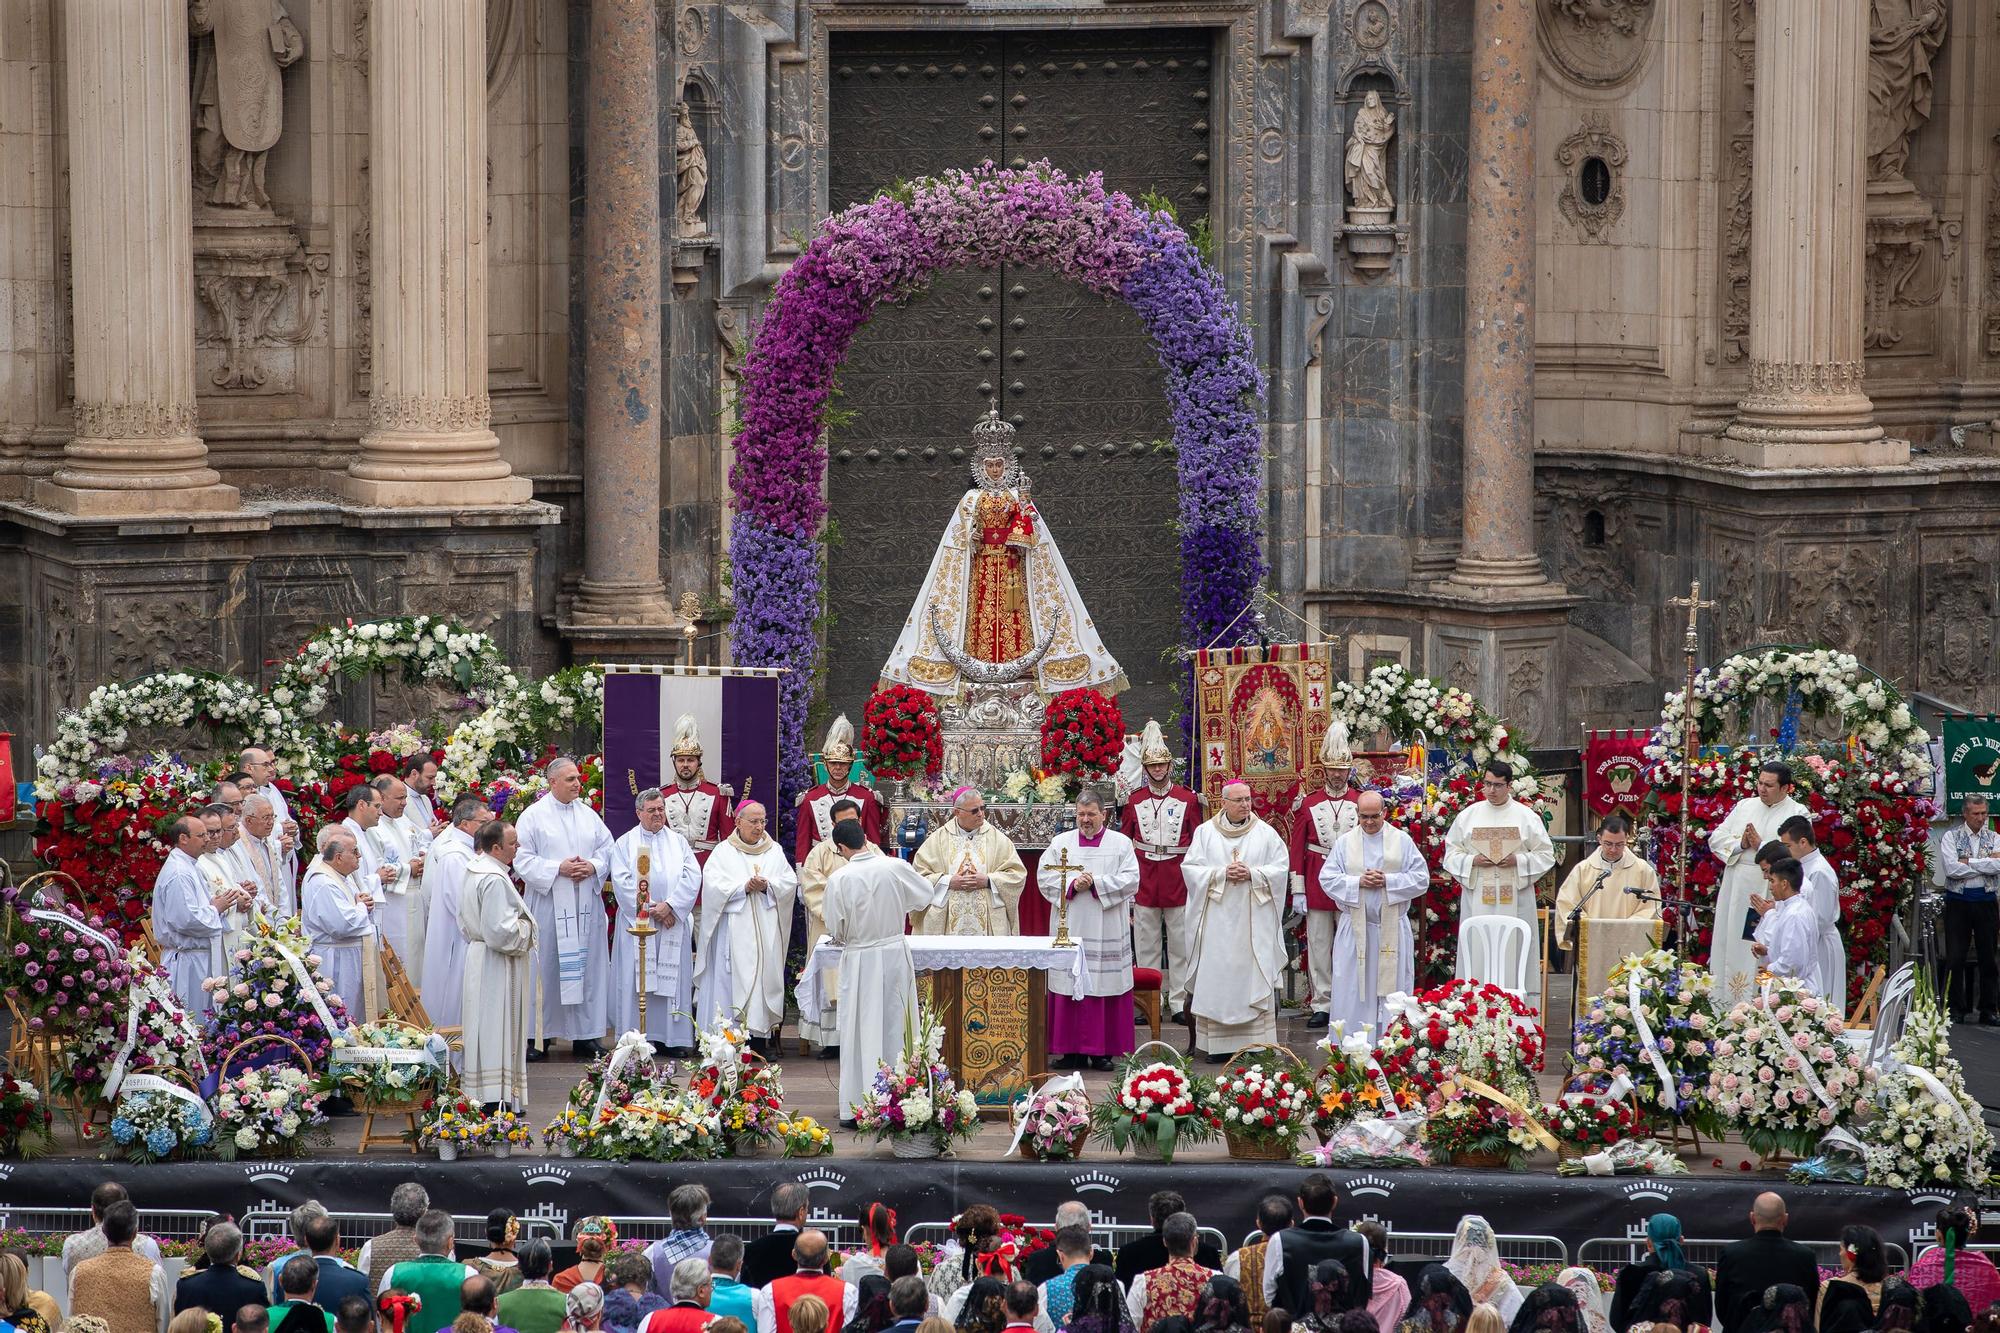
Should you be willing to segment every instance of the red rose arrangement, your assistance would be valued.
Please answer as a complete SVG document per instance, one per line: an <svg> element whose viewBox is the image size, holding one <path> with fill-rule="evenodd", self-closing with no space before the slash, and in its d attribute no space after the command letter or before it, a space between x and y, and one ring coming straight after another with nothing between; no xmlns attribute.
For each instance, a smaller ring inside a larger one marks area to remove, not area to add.
<svg viewBox="0 0 2000 1333"><path fill-rule="evenodd" d="M1042 767L1051 772L1082 780L1100 780L1117 766L1124 747L1124 724L1121 710L1113 698L1094 688L1084 687L1061 692L1052 698L1046 710L1041 733Z"/></svg>
<svg viewBox="0 0 2000 1333"><path fill-rule="evenodd" d="M886 778L906 779L921 773L931 777L939 772L943 760L940 723L935 697L927 692L911 686L897 684L877 689L866 702L859 741L861 757L870 771Z"/></svg>
<svg viewBox="0 0 2000 1333"><path fill-rule="evenodd" d="M1561 1101L1545 1107L1541 1122L1562 1144L1588 1152L1595 1152L1614 1145L1632 1136L1636 1125L1636 1116L1629 1102L1611 1100L1599 1094L1566 1094Z"/></svg>
<svg viewBox="0 0 2000 1333"><path fill-rule="evenodd" d="M1416 994L1416 1014L1397 1014L1388 1021L1375 1055L1389 1082L1400 1091L1406 1081L1428 1094L1458 1070L1493 1083L1513 1072L1523 1075L1543 1067L1545 1037L1536 1011L1516 995L1485 981L1456 980ZM1464 1067L1463 1060L1469 1048L1462 1039L1470 1029L1480 1025L1504 1024L1511 1032L1510 1049L1480 1051L1479 1067Z"/></svg>

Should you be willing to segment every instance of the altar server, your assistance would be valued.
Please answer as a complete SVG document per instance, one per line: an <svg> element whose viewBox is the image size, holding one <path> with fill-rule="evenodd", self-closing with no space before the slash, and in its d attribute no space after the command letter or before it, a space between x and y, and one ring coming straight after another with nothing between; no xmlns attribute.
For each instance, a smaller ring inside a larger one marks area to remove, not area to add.
<svg viewBox="0 0 2000 1333"><path fill-rule="evenodd" d="M1190 974L1188 1007L1196 1021L1196 1043L1218 1064L1248 1045L1277 1042L1276 993L1286 958L1280 929L1290 873L1288 852L1276 832L1253 812L1251 788L1243 782L1230 782L1221 789L1221 811L1197 830L1182 868L1191 903L1186 922Z"/></svg>
<svg viewBox="0 0 2000 1333"><path fill-rule="evenodd" d="M1038 862L1037 886L1051 905L1052 930L1060 915L1056 905L1067 896L1067 927L1083 953L1084 974L1080 985L1064 967L1048 972L1048 1051L1066 1059L1066 1067L1111 1069L1113 1057L1131 1053L1133 1046L1133 953L1128 911L1138 889L1139 867L1131 839L1107 827L1108 815L1099 796L1086 790L1075 804L1076 827L1054 836ZM1063 861L1076 869L1064 875L1058 868Z"/></svg>
<svg viewBox="0 0 2000 1333"><path fill-rule="evenodd" d="M1019 901L1026 882L1026 869L1012 841L985 820L983 796L975 789L961 786L951 794L952 818L928 837L913 857L913 868L944 897L923 916L918 933L938 935L1019 935Z"/></svg>
<svg viewBox="0 0 2000 1333"><path fill-rule="evenodd" d="M702 869L686 839L667 825L665 796L659 788L640 791L634 801L638 823L617 840L612 873L618 912L611 950L610 1003L613 1031L621 1034L638 1028L638 987L643 984L647 992L646 1037L672 1054L693 1054L694 972L692 954L694 913L701 889ZM647 897L646 914L657 932L647 941L646 976L638 974L638 940L629 931L637 924L641 892ZM641 874L640 857L647 863Z"/></svg>
<svg viewBox="0 0 2000 1333"><path fill-rule="evenodd" d="M705 864L714 847L727 835L731 827L731 808L727 793L715 783L704 779L702 768L702 745L696 720L691 714L684 714L677 720L670 754L674 772L674 783L665 793L668 826L688 841L700 863Z"/></svg>
<svg viewBox="0 0 2000 1333"><path fill-rule="evenodd" d="M268 798L254 792L244 798L237 850L240 861L254 884L258 908L273 924L288 921L297 915L296 865L278 829L276 813Z"/></svg>
<svg viewBox="0 0 2000 1333"><path fill-rule="evenodd" d="M1759 766L1756 793L1737 802L1728 815L1709 836L1710 849L1724 865L1714 913L1710 969L1713 974L1717 1011L1724 1013L1754 995L1757 965L1751 950L1751 898L1763 894L1764 878L1756 864L1757 850L1774 839L1785 820L1810 814L1793 796L1793 775L1788 764L1773 760Z"/></svg>
<svg viewBox="0 0 2000 1333"><path fill-rule="evenodd" d="M827 934L842 947L836 1039L840 1052L839 1118L851 1126L854 1107L861 1101L882 1061L893 1061L914 1037L917 1021L916 982L904 930L908 914L925 910L937 894L904 860L884 854L868 840L858 819L836 821L830 840L844 860L827 880L823 909Z"/></svg>
<svg viewBox="0 0 2000 1333"><path fill-rule="evenodd" d="M1388 994L1414 990L1414 942L1407 905L1424 894L1429 884L1429 865L1408 833L1387 822L1382 793L1366 791L1355 802L1358 824L1335 840L1320 873L1320 887L1340 908L1337 928L1330 944L1331 1015L1346 1034L1368 1033L1379 1036L1382 1030L1382 1002Z"/></svg>
<svg viewBox="0 0 2000 1333"><path fill-rule="evenodd" d="M1187 890L1181 871L1184 855L1202 821L1200 798L1191 788L1172 781L1174 760L1157 721L1149 719L1141 734L1138 758L1145 776L1124 807L1120 829L1134 843L1139 859L1140 877L1133 915L1135 961L1138 966L1163 969L1162 996L1168 1015L1179 1014L1186 1006L1187 964L1185 922Z"/></svg>
<svg viewBox="0 0 2000 1333"><path fill-rule="evenodd" d="M499 1102L521 1110L527 1106L526 1051L534 1020L532 994L536 970L531 956L539 937L538 921L514 885L510 867L518 861L519 841L516 828L495 819L481 826L474 837L475 855L468 865L461 893L460 929L467 942L461 996L466 1023L463 1038L463 1094L472 1102L490 1107Z"/></svg>
<svg viewBox="0 0 2000 1333"><path fill-rule="evenodd" d="M1802 895L1812 908L1818 923L1818 937L1820 993L1834 1001L1844 1011L1847 993L1846 949L1839 925L1841 917L1841 894L1837 874L1818 845L1810 818L1796 815L1779 826L1778 836L1790 856L1799 861L1804 877Z"/></svg>
<svg viewBox="0 0 2000 1333"><path fill-rule="evenodd" d="M343 825L322 827L319 837L320 854L309 864L301 889L302 921L312 951L323 959L321 970L356 1021L372 1022L382 1013L382 994L378 968L376 936L371 916L377 901L356 879L361 863L354 835Z"/></svg>
<svg viewBox="0 0 2000 1333"><path fill-rule="evenodd" d="M464 1022L461 997L466 939L460 928L459 916L468 865L475 856L474 835L492 816L482 801L470 795L460 797L452 806L449 826L431 842L426 870L429 899L425 941L423 1000L432 1024L437 1027L459 1026Z"/></svg>
<svg viewBox="0 0 2000 1333"><path fill-rule="evenodd" d="M1819 921L1810 903L1802 896L1804 870L1796 859L1786 856L1771 863L1766 875L1772 906L1761 913L1750 951L1771 976L1795 979L1817 994L1824 994L1819 975Z"/></svg>
<svg viewBox="0 0 2000 1333"><path fill-rule="evenodd" d="M823 912L824 893L828 878L848 860L833 840L829 836L814 843L810 851L798 865L799 893L804 909L806 928L806 947L809 952L825 931ZM831 997L837 993L839 982L837 967L827 970L822 991L828 997L823 1001L820 1020L815 1023L800 1017L799 1038L818 1045L821 1059L837 1058L838 1052L838 1027L837 1004ZM862 822L865 838L867 826L861 819L859 803L843 796L828 805L829 828L847 820ZM802 823L809 817L802 812L799 816Z"/></svg>
<svg viewBox="0 0 2000 1333"><path fill-rule="evenodd" d="M1334 841L1356 826L1357 795L1348 788L1353 761L1347 726L1337 717L1327 727L1321 749L1322 787L1318 790L1302 794L1295 808L1291 827L1292 909L1304 913L1307 927L1306 948L1313 1012L1306 1021L1309 1028L1327 1027L1332 1012L1334 937L1338 906L1323 887L1323 868Z"/></svg>
<svg viewBox="0 0 2000 1333"><path fill-rule="evenodd" d="M879 796L866 784L850 780L856 767L853 727L842 714L831 724L821 756L828 775L827 780L802 792L797 801L794 861L801 866L814 846L831 835L833 803L842 799L855 803L868 841L881 844L887 813Z"/></svg>
<svg viewBox="0 0 2000 1333"><path fill-rule="evenodd" d="M1540 1009L1541 940L1534 882L1555 865L1554 847L1541 814L1513 797L1514 768L1503 760L1489 760L1485 766L1483 781L1485 799L1462 810L1447 833L1443 868L1462 885L1459 911L1460 923L1484 915L1514 916L1528 926L1526 1001ZM1517 849L1492 859L1472 843L1474 831L1494 827L1511 830L1518 838ZM1456 976L1467 979L1466 959L1460 957Z"/></svg>
<svg viewBox="0 0 2000 1333"><path fill-rule="evenodd" d="M720 1022L742 1022L762 1052L781 1025L785 1007L784 963L798 881L779 844L766 833L766 809L755 801L746 801L736 808L736 831L716 848L703 869L700 936L695 965L699 1022L704 1030Z"/></svg>
<svg viewBox="0 0 2000 1333"><path fill-rule="evenodd" d="M525 887L525 899L535 917L541 1001L532 1029L544 1042L552 1038L570 1039L580 1061L595 1058L607 1025L609 953L605 930L601 891L610 874L615 846L606 826L582 797L582 778L575 760L558 756L544 770L550 788L518 821L519 852L513 864Z"/></svg>
<svg viewBox="0 0 2000 1333"><path fill-rule="evenodd" d="M209 836L203 819L184 814L172 826L173 846L155 882L152 910L153 931L162 951L161 962L175 995L190 1015L198 1018L210 1011L213 997L201 985L207 978L225 975L223 943L227 928L224 915L248 897L241 888L229 884L215 889L197 865L197 858L204 854Z"/></svg>
<svg viewBox="0 0 2000 1333"><path fill-rule="evenodd" d="M1571 869L1557 893L1554 910L1559 945L1567 951L1578 946L1569 918L1581 908L1581 917L1618 920L1656 919L1658 915L1658 877L1653 867L1630 850L1631 821L1625 816L1615 812L1605 817L1597 831L1597 853L1579 860Z"/></svg>
<svg viewBox="0 0 2000 1333"><path fill-rule="evenodd" d="M404 818L408 805L408 788L395 775L383 774L371 781L381 806L381 817L371 832L385 864L395 867L398 874L385 884L383 907L377 914L377 927L383 941L393 949L413 987L423 986L423 967L428 914L428 897L424 881L429 835L420 835Z"/></svg>

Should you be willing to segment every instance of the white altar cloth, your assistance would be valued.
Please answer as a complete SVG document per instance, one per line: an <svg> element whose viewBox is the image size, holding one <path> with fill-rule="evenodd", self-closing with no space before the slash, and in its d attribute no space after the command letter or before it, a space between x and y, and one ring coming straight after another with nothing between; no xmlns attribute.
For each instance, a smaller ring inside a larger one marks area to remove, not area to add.
<svg viewBox="0 0 2000 1333"><path fill-rule="evenodd" d="M1079 986L1085 969L1080 948L1074 944L1056 947L1051 936L929 936L907 935L914 971L921 973L959 969L1028 968L1045 971L1066 970ZM818 1022L826 999L823 977L827 969L838 967L843 947L822 934L801 970L795 995L801 1017L808 1022Z"/></svg>

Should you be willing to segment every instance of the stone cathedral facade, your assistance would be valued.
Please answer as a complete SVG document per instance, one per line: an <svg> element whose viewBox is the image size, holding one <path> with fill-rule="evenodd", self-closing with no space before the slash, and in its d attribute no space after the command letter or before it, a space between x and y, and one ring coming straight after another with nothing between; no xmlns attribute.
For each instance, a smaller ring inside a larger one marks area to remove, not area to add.
<svg viewBox="0 0 2000 1333"><path fill-rule="evenodd" d="M1680 669L1678 620L1662 604L1698 577L1722 605L1703 630L1710 655L1764 642L1828 642L1946 706L2000 707L2000 13L1991 0L301 0L10 0L0 8L0 717L32 742L96 683L178 665L254 674L323 622L430 610L488 629L533 668L604 653L674 660L693 619L697 659L717 660L730 609L727 488L734 383L763 302L818 217L901 179L988 159L1096 172L1197 227L1253 326L1269 383L1267 532L1274 593L1363 667L1390 658L1468 686L1546 745L1575 744L1579 725L1647 722ZM858 710L964 478L968 427L997 400L1078 582L1133 683L1127 715L1166 714L1174 665L1173 467L1157 373L1135 318L1039 272L956 273L876 318L852 348L828 438L828 703ZM640 256L621 274L593 256Z"/></svg>

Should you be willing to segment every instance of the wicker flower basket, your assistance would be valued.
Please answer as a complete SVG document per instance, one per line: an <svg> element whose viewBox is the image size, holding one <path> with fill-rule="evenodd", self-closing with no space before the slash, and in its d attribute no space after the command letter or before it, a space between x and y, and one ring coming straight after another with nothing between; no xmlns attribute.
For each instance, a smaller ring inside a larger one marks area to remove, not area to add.
<svg viewBox="0 0 2000 1333"><path fill-rule="evenodd" d="M380 1100L366 1096L359 1096L353 1099L356 1110L364 1115L377 1116L415 1115L431 1098L431 1093L425 1092L409 1098L390 1100ZM392 1025L420 1034L426 1033L430 1030L405 1021L394 1019L382 1019L380 1025Z"/></svg>
<svg viewBox="0 0 2000 1333"><path fill-rule="evenodd" d="M226 1082L231 1074L231 1063L243 1052L262 1043L277 1043L289 1048L296 1057L305 1075L309 1080L314 1077L315 1069L311 1058L301 1045L290 1038L278 1033L259 1033L251 1036L231 1047L221 1058L218 1068L218 1080Z"/></svg>
<svg viewBox="0 0 2000 1333"><path fill-rule="evenodd" d="M1288 1139L1276 1140L1264 1135L1255 1135L1231 1126L1225 1120L1224 1137L1229 1157L1237 1160L1260 1161L1290 1161L1293 1157L1298 1133L1304 1133L1304 1126ZM1269 1063L1288 1072L1299 1086L1311 1090L1313 1081L1310 1069L1289 1050L1268 1044L1258 1044L1239 1051L1230 1066L1244 1062L1243 1058L1253 1052L1268 1052L1275 1058Z"/></svg>
<svg viewBox="0 0 2000 1333"><path fill-rule="evenodd" d="M905 1135L898 1135L889 1139L893 1155L898 1159L919 1160L934 1159L943 1156L943 1148L934 1138L927 1136L920 1137Z"/></svg>
<svg viewBox="0 0 2000 1333"><path fill-rule="evenodd" d="M1036 1092L1055 1075L1049 1070L1030 1077L1028 1091L1023 1098L1010 1101L1008 1105L1010 1136L1020 1129L1020 1102L1025 1100L1031 1102ZM1065 1156L1047 1158L1052 1161L1073 1161L1081 1156L1090 1133L1087 1122L1085 1130L1077 1139L1070 1153ZM1024 1135L1016 1150L1016 1155L1025 1160L1040 1160Z"/></svg>

